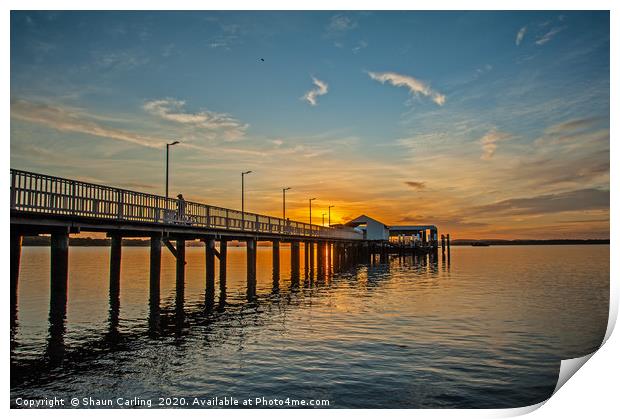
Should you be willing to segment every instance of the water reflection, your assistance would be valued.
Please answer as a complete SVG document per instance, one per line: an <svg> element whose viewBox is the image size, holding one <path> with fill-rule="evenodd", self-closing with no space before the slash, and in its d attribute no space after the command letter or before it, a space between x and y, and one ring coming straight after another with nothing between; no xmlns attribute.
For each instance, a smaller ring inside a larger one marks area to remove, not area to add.
<svg viewBox="0 0 620 419"><path fill-rule="evenodd" d="M66 320L66 293L64 296L57 293L53 294L53 296L50 302L49 323L47 346L45 357L53 367L61 363L65 353L64 337L66 330L65 322Z"/></svg>
<svg viewBox="0 0 620 419"><path fill-rule="evenodd" d="M240 248L229 267L229 278L221 275L218 297L214 287L205 286L204 266L192 267L191 254L187 270L187 283L177 281L175 266L163 275L161 291L145 278L142 297L127 297L133 291L126 281L120 291L110 285L107 316L98 332L74 332L71 318L67 335L67 293L50 304L48 337L44 355L26 360L14 351L11 358L12 395L39 390L44 394L63 386L75 390L74 382L97 383L88 377L107 370L114 361L116 374L106 375L108 388L118 388L124 370L152 378L135 380L136 391L147 392L162 388L161 376L171 377L187 388L217 390L216 382L240 391L284 392L316 396L323 390L347 407L384 406L386 395L403 386L438 389L440 394L429 393L429 399L399 399L398 406L463 406L475 400L474 406L504 406L534 399L550 385L557 359L551 356L552 350L561 346L554 335L562 326L546 324L555 295L547 295L544 300L534 303L526 285L517 283L528 277L521 272L511 281L492 282L502 265L489 266L476 261L498 259L485 256L455 258L455 275L467 268L466 274L443 282L450 258L439 260L439 254L415 255L402 254L375 258L373 265L360 263L350 257L342 259L342 269L335 269L336 257L327 252L314 270L309 263L300 269L299 256L281 257L281 267L269 266L271 253L260 260L258 274L250 281L244 268L245 250ZM577 314L592 313L591 301L600 302L606 293L588 294L591 290L581 288L581 293L590 296L570 306L580 308L573 321L586 321ZM572 345L578 349L591 346L596 338L583 342L583 335L561 334L581 341ZM460 399L450 394L451 382L459 385ZM541 390L532 384L532 376L545 383ZM551 273L566 268L565 258ZM150 373L154 365L166 365L165 369ZM515 305L515 298L525 292L527 297ZM494 394L481 382L493 383ZM200 376L209 377L212 382L200 382ZM518 293L505 291L514 284ZM564 307L567 295L563 295L559 306ZM130 311L143 304L145 311ZM304 285L300 288L300 275L304 275ZM284 391L277 383L288 383ZM576 281L579 288L588 281ZM526 306L521 314L515 307Z"/></svg>

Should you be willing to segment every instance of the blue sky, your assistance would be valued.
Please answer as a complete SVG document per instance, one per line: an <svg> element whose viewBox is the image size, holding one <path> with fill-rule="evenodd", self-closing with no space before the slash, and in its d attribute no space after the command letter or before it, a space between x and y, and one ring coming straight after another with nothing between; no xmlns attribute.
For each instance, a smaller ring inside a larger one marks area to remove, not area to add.
<svg viewBox="0 0 620 419"><path fill-rule="evenodd" d="M290 186L291 216L305 220L307 196L318 196L317 207L335 204L335 215L341 221L365 213L389 223L432 223L463 237L609 237L609 13L601 12L113 12L24 12L11 13L11 167L106 183L161 194L163 187L163 144L175 138L183 142L173 150L173 190L197 201L238 208L239 171L254 170L248 181L248 210L278 215L281 186Z"/></svg>

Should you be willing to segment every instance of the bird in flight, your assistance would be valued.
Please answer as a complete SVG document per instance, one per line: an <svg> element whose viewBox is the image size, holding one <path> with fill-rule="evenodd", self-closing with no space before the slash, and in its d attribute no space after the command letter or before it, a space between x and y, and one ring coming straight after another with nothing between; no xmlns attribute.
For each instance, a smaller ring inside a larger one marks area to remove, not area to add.
<svg viewBox="0 0 620 419"><path fill-rule="evenodd" d="M265 62L265 59L263 58L258 59L262 62Z"/></svg>

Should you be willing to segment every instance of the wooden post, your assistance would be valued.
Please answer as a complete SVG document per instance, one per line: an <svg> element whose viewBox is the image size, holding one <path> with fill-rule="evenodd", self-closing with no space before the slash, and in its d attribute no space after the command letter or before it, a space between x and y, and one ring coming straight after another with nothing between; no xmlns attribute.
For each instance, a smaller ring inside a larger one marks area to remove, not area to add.
<svg viewBox="0 0 620 419"><path fill-rule="evenodd" d="M176 302L176 308L177 314L183 312L184 302L184 294L185 272L185 239L180 238L176 240Z"/></svg>
<svg viewBox="0 0 620 419"><path fill-rule="evenodd" d="M339 269L339 242L334 242L333 245L333 269L334 271L338 271Z"/></svg>
<svg viewBox="0 0 620 419"><path fill-rule="evenodd" d="M445 252L445 244L446 246L445 240L445 236L443 233L441 236L441 240L442 254L446 253Z"/></svg>
<svg viewBox="0 0 620 419"><path fill-rule="evenodd" d="M64 340L67 298L68 266L68 256L69 238L68 231L54 231L51 236L51 258L50 281L50 296L49 335L47 351L48 356L53 363L59 362L64 357Z"/></svg>
<svg viewBox="0 0 620 419"><path fill-rule="evenodd" d="M318 240L317 245L317 270L318 272L322 272L324 268L324 259L325 251L324 242Z"/></svg>
<svg viewBox="0 0 620 419"><path fill-rule="evenodd" d="M111 237L110 266L110 299L117 298L120 292L121 259L122 247L122 239L121 235L117 234L113 234Z"/></svg>
<svg viewBox="0 0 620 419"><path fill-rule="evenodd" d="M309 246L310 246L309 241L305 241L304 244L304 270L306 277L308 274L310 262L310 250Z"/></svg>
<svg viewBox="0 0 620 419"><path fill-rule="evenodd" d="M215 289L215 239L211 238L205 239L205 256L206 278L206 291L208 295L213 294Z"/></svg>
<svg viewBox="0 0 620 419"><path fill-rule="evenodd" d="M19 275L22 244L22 235L14 228L11 229L10 244L10 255L11 259L10 263L11 275L11 324L13 325L16 319L17 309L18 283Z"/></svg>
<svg viewBox="0 0 620 419"><path fill-rule="evenodd" d="M111 240L110 263L109 305L109 328L108 339L112 342L116 342L118 338L119 315L120 309L120 286L121 264L122 240L122 236L118 234L111 234Z"/></svg>
<svg viewBox="0 0 620 419"><path fill-rule="evenodd" d="M226 290L227 258L227 239L220 239L220 255L219 276L220 292L225 294Z"/></svg>
<svg viewBox="0 0 620 419"><path fill-rule="evenodd" d="M246 249L247 271L247 295L249 301L255 298L256 292L256 244L257 244L255 239L248 239Z"/></svg>
<svg viewBox="0 0 620 419"><path fill-rule="evenodd" d="M446 237L447 253L447 264L448 272L450 272L451 253L450 250L450 236L448 233Z"/></svg>
<svg viewBox="0 0 620 419"><path fill-rule="evenodd" d="M291 244L291 286L299 286L299 251L300 243L297 241L293 241Z"/></svg>
<svg viewBox="0 0 620 419"><path fill-rule="evenodd" d="M274 239L272 243L273 248L272 251L272 293L277 294L279 291L280 267L280 240Z"/></svg>
<svg viewBox="0 0 620 419"><path fill-rule="evenodd" d="M327 258L327 268L330 273L332 270L332 244L331 242L327 242L326 246Z"/></svg>
<svg viewBox="0 0 620 419"><path fill-rule="evenodd" d="M150 266L149 301L149 331L156 334L159 330L160 310L160 286L161 264L161 235L156 235L151 237L150 242Z"/></svg>
<svg viewBox="0 0 620 419"><path fill-rule="evenodd" d="M68 270L68 258L69 236L67 231L53 232L51 238L51 267L50 271L51 275L51 305L55 307L64 307L63 310L66 310L67 294Z"/></svg>
<svg viewBox="0 0 620 419"><path fill-rule="evenodd" d="M309 268L310 272L313 272L314 270L315 257L314 256L314 243L313 241L309 241L308 243L309 249Z"/></svg>
<svg viewBox="0 0 620 419"><path fill-rule="evenodd" d="M272 268L275 276L275 272L278 272L278 277L279 275L280 261L280 242L277 238L272 241Z"/></svg>

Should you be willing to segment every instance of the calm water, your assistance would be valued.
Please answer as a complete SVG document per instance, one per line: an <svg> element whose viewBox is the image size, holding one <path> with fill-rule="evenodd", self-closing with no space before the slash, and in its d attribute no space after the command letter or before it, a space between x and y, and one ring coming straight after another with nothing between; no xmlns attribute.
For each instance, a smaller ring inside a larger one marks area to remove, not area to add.
<svg viewBox="0 0 620 419"><path fill-rule="evenodd" d="M300 282L291 281L289 249L281 248L281 278L273 280L270 247L258 247L256 299L247 298L245 272L245 248L229 248L228 277L225 302L216 290L214 309L205 309L204 248L188 248L183 316L175 308L174 259L165 248L162 253L161 320L158 333L149 332L148 248L123 247L120 311L111 310L108 293L108 248L71 248L68 308L65 332L49 327L49 248L23 248L16 329L11 340L11 403L17 397L138 397L155 399L160 396L329 399L331 407L404 408L443 407L513 407L533 404L548 397L556 384L560 359L581 356L594 350L602 341L607 324L609 287L609 246L500 246L487 248L453 247L450 262L392 258L388 264L364 265L321 278L304 279L303 254Z"/></svg>

